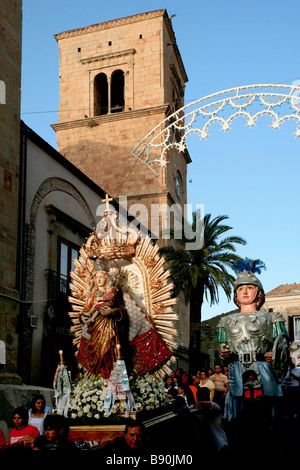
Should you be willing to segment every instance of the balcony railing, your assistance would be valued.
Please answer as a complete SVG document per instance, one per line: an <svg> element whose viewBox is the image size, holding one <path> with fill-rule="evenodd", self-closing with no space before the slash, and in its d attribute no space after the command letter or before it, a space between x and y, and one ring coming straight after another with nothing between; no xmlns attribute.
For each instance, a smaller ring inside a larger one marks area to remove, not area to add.
<svg viewBox="0 0 300 470"><path fill-rule="evenodd" d="M46 275L48 282L48 297L49 299L53 299L57 298L59 294L65 294L66 298L70 295L70 290L69 286L72 279L68 276L62 275L53 270L47 269L46 271Z"/></svg>

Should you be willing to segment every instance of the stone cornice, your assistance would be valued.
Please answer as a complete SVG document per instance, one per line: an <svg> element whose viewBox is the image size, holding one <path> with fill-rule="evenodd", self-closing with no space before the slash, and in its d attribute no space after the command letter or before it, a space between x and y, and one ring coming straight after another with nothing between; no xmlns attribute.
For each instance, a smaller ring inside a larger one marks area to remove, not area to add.
<svg viewBox="0 0 300 470"><path fill-rule="evenodd" d="M127 199L127 200L131 200L148 199L156 197L170 197L170 193L168 190L164 190L164 191L149 193L151 192L137 194L133 195L126 195ZM117 201L121 204L121 200ZM119 199L117 198L116 198L117 200Z"/></svg>
<svg viewBox="0 0 300 470"><path fill-rule="evenodd" d="M267 301L276 300L280 298L287 300L292 300L296 297L299 301L300 293L283 293L281 294L267 294L266 293L265 298L266 303Z"/></svg>
<svg viewBox="0 0 300 470"><path fill-rule="evenodd" d="M70 228L78 233L83 237L88 237L93 229L93 225L92 228L88 227L72 217L68 214L63 211L62 211L55 206L51 204L46 204L45 209L48 215L54 215L56 218L58 220L65 224L68 228Z"/></svg>
<svg viewBox="0 0 300 470"><path fill-rule="evenodd" d="M123 56L128 55L133 55L137 52L136 51L133 47L132 49L122 50L124 51L118 51L101 55L92 57L85 58L81 59L81 63L84 64L96 61L99 61L114 58Z"/></svg>
<svg viewBox="0 0 300 470"><path fill-rule="evenodd" d="M129 24L146 20L164 15L166 11L165 9L159 9L161 10L156 10L139 14L108 21L84 27L66 31L53 35L57 41L61 39L94 32L96 31L103 30L122 25Z"/></svg>
<svg viewBox="0 0 300 470"><path fill-rule="evenodd" d="M192 161L192 160L189 153L188 149L186 148L183 153L182 153L185 160L187 164L191 163Z"/></svg>
<svg viewBox="0 0 300 470"><path fill-rule="evenodd" d="M51 124L51 127L56 131L75 128L80 127L89 127L89 122L93 121L93 128L105 123L115 121L123 120L128 119L132 119L147 115L158 114L163 113L165 114L168 108L167 104L159 106L153 107L127 111L97 116L76 120L60 122L55 124Z"/></svg>

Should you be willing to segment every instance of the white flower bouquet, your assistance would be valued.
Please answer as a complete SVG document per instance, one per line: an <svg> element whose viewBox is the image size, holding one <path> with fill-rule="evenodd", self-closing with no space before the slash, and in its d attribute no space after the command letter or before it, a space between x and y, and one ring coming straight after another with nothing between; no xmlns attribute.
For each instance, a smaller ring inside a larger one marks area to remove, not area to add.
<svg viewBox="0 0 300 470"><path fill-rule="evenodd" d="M110 416L104 408L104 402L107 391L108 380L101 377L82 377L73 384L69 410L69 416L73 419L79 420L84 424L100 420L104 418L108 418L113 421L119 418L126 410L126 403L117 396ZM151 375L135 378L129 377L130 387L135 400L137 411L145 411L156 410L160 408L169 406L171 402L166 393L163 382Z"/></svg>
<svg viewBox="0 0 300 470"><path fill-rule="evenodd" d="M169 406L171 404L171 400L168 397L164 386L164 382L156 378L153 375L147 374L145 376L139 377L133 381L132 379L131 387L135 401L138 410L144 410L148 411L157 409Z"/></svg>

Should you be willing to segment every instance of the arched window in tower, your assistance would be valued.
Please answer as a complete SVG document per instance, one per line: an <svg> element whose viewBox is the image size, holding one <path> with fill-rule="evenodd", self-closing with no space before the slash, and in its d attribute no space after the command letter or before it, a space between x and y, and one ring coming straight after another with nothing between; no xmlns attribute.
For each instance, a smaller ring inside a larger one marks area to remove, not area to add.
<svg viewBox="0 0 300 470"><path fill-rule="evenodd" d="M124 111L124 106L125 102L124 97L124 72L121 70L117 70L112 73L111 80L111 113L121 112Z"/></svg>
<svg viewBox="0 0 300 470"><path fill-rule="evenodd" d="M100 73L94 77L94 116L103 115L108 113L108 85L107 78L106 74L102 73Z"/></svg>

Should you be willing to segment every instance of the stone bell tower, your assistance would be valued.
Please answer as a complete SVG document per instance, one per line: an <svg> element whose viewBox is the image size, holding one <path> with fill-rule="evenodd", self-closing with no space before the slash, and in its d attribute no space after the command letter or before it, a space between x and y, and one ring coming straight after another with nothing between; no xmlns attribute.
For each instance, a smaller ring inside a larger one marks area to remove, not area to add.
<svg viewBox="0 0 300 470"><path fill-rule="evenodd" d="M171 22L165 9L114 20L64 32L55 35L59 50L60 99L59 110L59 123L51 125L57 134L58 151L62 154L93 180L112 197L116 199L121 196L126 196L128 200L128 210L133 203L145 204L148 209L153 204L186 204L186 182L187 164L191 161L187 151L180 153L173 151L167 167L161 168L156 164L157 177L144 163L137 160L131 153L135 146L157 125L165 119L168 114L183 106L185 85L188 79L176 41Z"/></svg>

